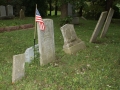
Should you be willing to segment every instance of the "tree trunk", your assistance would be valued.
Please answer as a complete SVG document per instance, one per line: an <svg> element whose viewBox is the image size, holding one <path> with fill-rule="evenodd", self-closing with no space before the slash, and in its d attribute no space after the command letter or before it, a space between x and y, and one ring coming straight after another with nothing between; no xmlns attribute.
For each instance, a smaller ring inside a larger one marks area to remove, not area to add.
<svg viewBox="0 0 120 90"><path fill-rule="evenodd" d="M57 17L57 12L58 8L57 3L58 0L56 0L55 3L55 14Z"/></svg>
<svg viewBox="0 0 120 90"><path fill-rule="evenodd" d="M51 3L52 5L52 0L49 0L49 4L50 8L49 11L50 11L49 15L51 16L52 7Z"/></svg>
<svg viewBox="0 0 120 90"><path fill-rule="evenodd" d="M106 9L108 12L110 8L111 8L113 4L113 0L106 0Z"/></svg>
<svg viewBox="0 0 120 90"><path fill-rule="evenodd" d="M79 14L81 18L82 14L83 6L81 6L79 10Z"/></svg>
<svg viewBox="0 0 120 90"><path fill-rule="evenodd" d="M65 18L68 14L67 11L69 10L67 8L68 4L66 3L67 4L63 4L61 7L61 18Z"/></svg>

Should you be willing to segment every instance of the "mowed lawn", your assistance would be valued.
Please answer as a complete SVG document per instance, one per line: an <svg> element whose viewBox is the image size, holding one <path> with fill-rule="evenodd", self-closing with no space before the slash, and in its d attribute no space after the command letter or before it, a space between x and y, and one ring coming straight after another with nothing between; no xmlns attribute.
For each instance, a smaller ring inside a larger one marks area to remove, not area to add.
<svg viewBox="0 0 120 90"><path fill-rule="evenodd" d="M76 32L78 37L83 41L84 41L86 45L86 49L84 50L79 51L77 54L73 55L68 55L64 53L62 49L64 42L61 31L60 30L60 17L58 16L53 16L51 17L47 17L53 19L54 23L54 27L55 47L56 61L47 65L43 66L39 66L39 57L35 58L35 60L29 64L27 62L25 65L25 76L20 80L15 83L12 83L12 73L13 55L24 53L27 48L33 46L34 42L34 28L25 30L20 30L0 33L0 90L120 90L120 20L112 20L112 22L105 37L100 39L98 35L97 42L95 43L89 43L92 34L97 22L96 20L84 20L80 18L80 24L74 26ZM28 17L23 20L18 19L10 20L0 20L0 24L7 26L19 24L30 23L34 24L34 17ZM36 45L37 43L37 35L36 37Z"/></svg>

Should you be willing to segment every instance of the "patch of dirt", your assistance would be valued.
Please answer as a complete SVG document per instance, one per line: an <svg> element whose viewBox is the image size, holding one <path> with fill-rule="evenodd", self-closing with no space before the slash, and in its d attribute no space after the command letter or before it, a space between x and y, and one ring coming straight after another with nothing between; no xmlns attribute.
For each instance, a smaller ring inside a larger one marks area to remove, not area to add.
<svg viewBox="0 0 120 90"><path fill-rule="evenodd" d="M13 26L1 27L0 28L0 33L6 31L12 31L24 29L33 28L35 26L32 24L23 24L25 25Z"/></svg>

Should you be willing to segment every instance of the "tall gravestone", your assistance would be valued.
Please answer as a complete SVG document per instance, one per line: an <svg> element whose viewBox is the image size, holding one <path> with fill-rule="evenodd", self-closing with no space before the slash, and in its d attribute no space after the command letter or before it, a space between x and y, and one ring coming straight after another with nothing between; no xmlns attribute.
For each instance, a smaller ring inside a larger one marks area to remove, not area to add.
<svg viewBox="0 0 120 90"><path fill-rule="evenodd" d="M99 33L102 28L104 24L104 22L107 16L107 11L103 12L102 12L96 26L92 35L90 39L90 42L95 42Z"/></svg>
<svg viewBox="0 0 120 90"><path fill-rule="evenodd" d="M64 52L68 54L74 54L81 50L82 49L84 49L86 47L84 42L82 40L78 38L75 32L73 24L66 24L60 28L64 39L64 43L63 48Z"/></svg>
<svg viewBox="0 0 120 90"><path fill-rule="evenodd" d="M1 5L0 8L0 17L5 17L6 15L6 10L5 6Z"/></svg>
<svg viewBox="0 0 120 90"><path fill-rule="evenodd" d="M12 5L8 5L6 6L7 10L7 16L14 16L13 13L13 6Z"/></svg>
<svg viewBox="0 0 120 90"><path fill-rule="evenodd" d="M112 17L114 13L114 11L111 7L108 13L107 18L103 27L103 29L101 33L100 37L104 37L107 31L111 21Z"/></svg>
<svg viewBox="0 0 120 90"><path fill-rule="evenodd" d="M18 55L14 55L13 58L13 64L12 77L12 83L15 83L16 81L21 79L24 75L25 69L24 64L25 66L25 55L24 54L20 54Z"/></svg>
<svg viewBox="0 0 120 90"><path fill-rule="evenodd" d="M55 60L55 48L54 37L54 33L53 20L49 19L43 19L45 26L45 30L43 31L44 30L40 30L38 22L37 25L38 39L39 48L40 56L40 65L45 65L51 62L54 62Z"/></svg>
<svg viewBox="0 0 120 90"><path fill-rule="evenodd" d="M72 13L72 6L69 2L68 4L68 16L73 16Z"/></svg>

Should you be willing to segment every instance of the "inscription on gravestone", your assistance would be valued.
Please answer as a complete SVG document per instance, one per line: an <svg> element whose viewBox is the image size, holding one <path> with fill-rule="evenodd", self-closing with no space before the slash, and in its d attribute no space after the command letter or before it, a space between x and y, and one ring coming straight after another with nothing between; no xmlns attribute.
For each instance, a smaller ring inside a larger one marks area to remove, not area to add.
<svg viewBox="0 0 120 90"><path fill-rule="evenodd" d="M13 64L12 77L12 83L15 83L16 81L21 79L24 75L25 69L24 70L25 60L25 55L24 54L20 54L18 55L14 55L13 58Z"/></svg>
<svg viewBox="0 0 120 90"><path fill-rule="evenodd" d="M74 29L73 24L66 24L60 28L64 39L64 43L63 48L64 52L68 54L74 54L82 49L84 49L86 47L83 41L77 37L77 36Z"/></svg>
<svg viewBox="0 0 120 90"><path fill-rule="evenodd" d="M45 26L45 30L44 31L39 29L39 25L37 25L38 37L39 50L40 54L40 65L45 65L49 63L54 61L55 59L55 51L54 36L54 31L53 24L53 20L49 19L43 19Z"/></svg>
<svg viewBox="0 0 120 90"><path fill-rule="evenodd" d="M107 16L107 11L103 12L102 12L96 26L90 40L90 42L95 42L100 31L103 26L105 20Z"/></svg>

